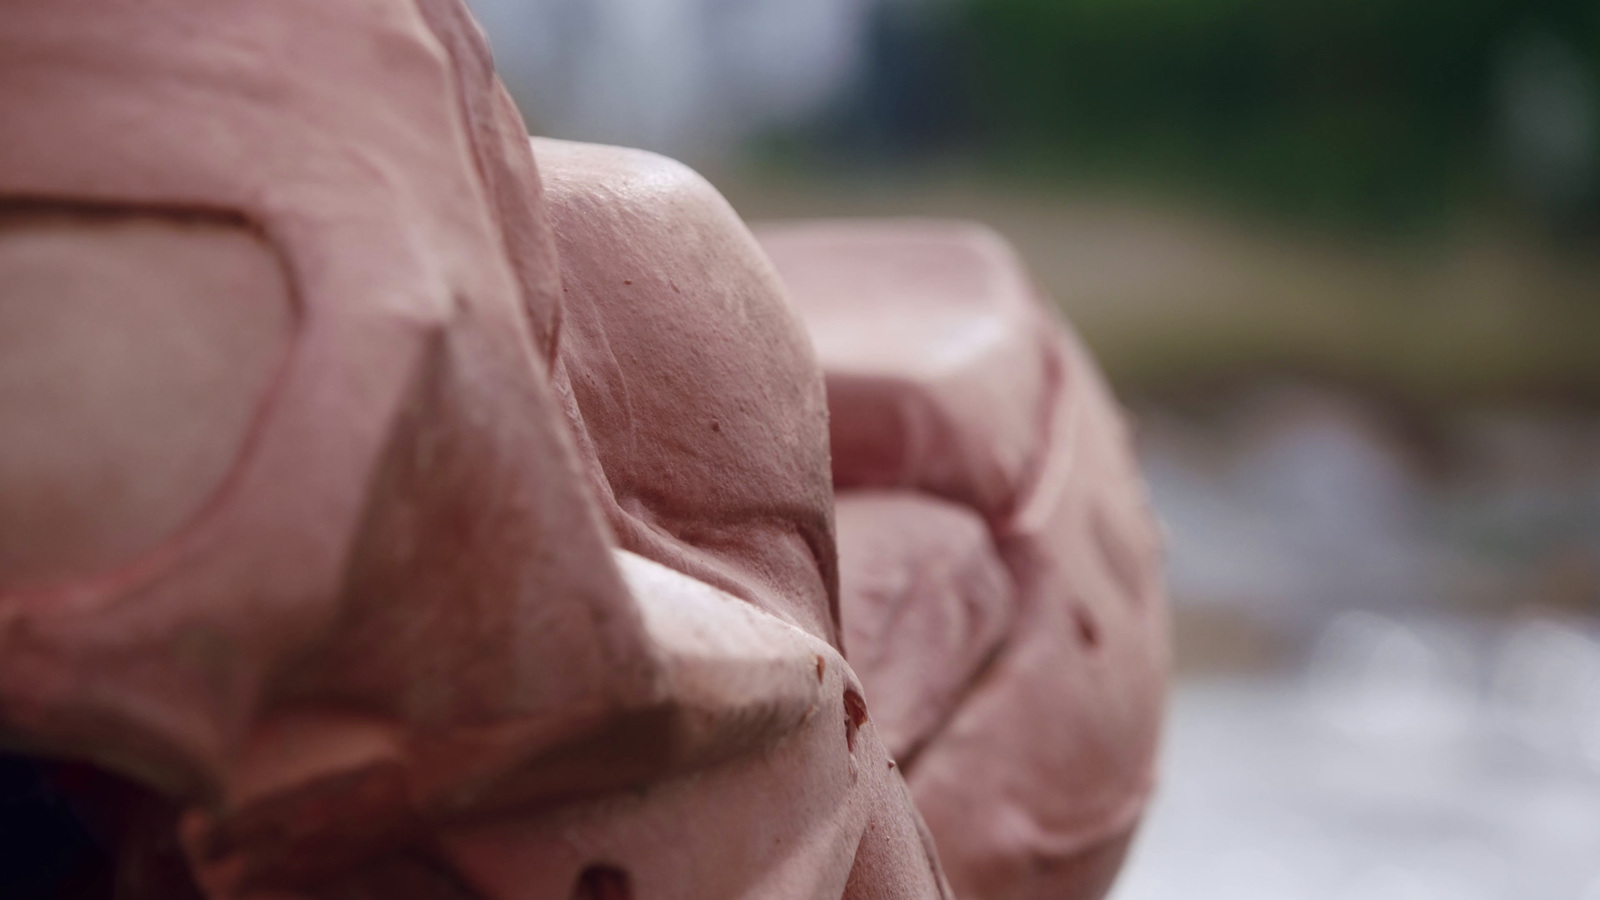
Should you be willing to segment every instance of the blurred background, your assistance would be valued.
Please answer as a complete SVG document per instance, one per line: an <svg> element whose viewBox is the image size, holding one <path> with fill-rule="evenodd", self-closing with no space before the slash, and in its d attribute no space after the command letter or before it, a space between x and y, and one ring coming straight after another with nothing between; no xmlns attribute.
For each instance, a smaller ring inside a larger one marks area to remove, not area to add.
<svg viewBox="0 0 1600 900"><path fill-rule="evenodd" d="M926 214L983 220L1010 238L1095 352L1138 421L1141 453L1169 539L1179 670L1160 797L1115 896L1119 900L1298 898L1600 900L1600 273L1600 2L1578 0L472 0L532 130L550 136L642 146L682 158L706 172L746 218Z"/></svg>

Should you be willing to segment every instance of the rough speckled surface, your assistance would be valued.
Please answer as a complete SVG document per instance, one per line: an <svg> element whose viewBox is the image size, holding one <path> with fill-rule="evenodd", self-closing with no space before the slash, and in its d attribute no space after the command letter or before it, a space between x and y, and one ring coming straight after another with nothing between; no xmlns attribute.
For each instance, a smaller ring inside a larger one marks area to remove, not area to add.
<svg viewBox="0 0 1600 900"><path fill-rule="evenodd" d="M559 249L565 312L557 386L586 455L592 456L591 485L621 546L678 567L832 642L837 636L837 582L824 388L811 348L770 264L740 219L709 183L681 164L643 151L535 139L534 144Z"/></svg>

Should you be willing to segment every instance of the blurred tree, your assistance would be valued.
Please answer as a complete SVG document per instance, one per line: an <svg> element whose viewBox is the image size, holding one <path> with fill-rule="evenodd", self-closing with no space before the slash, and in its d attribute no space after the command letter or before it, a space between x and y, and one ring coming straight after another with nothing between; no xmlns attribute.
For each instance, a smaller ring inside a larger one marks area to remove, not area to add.
<svg viewBox="0 0 1600 900"><path fill-rule="evenodd" d="M1508 176L1515 165L1564 165L1573 173L1593 172L1597 150L1593 124L1600 119L1600 2L1574 0L961 0L960 33L969 46L965 103L982 124L981 141L1013 156L1062 165L1175 175L1226 188L1281 208L1332 219L1407 221L1473 192L1554 182L1544 174L1519 180ZM1546 212L1596 206L1594 178L1559 178L1560 199L1521 189L1519 194ZM1530 65L1518 49L1540 34L1544 53ZM1527 154L1528 135L1504 133L1530 121L1542 148ZM1507 111L1506 103L1543 107Z"/></svg>

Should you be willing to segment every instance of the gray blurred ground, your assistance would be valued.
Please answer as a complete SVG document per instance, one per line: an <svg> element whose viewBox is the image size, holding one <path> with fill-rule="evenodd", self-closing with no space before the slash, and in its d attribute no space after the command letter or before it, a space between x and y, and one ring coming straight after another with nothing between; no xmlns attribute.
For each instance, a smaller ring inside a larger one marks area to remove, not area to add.
<svg viewBox="0 0 1600 900"><path fill-rule="evenodd" d="M1459 421L1448 441L1456 458L1442 471L1428 469L1356 397L1302 386L1261 389L1228 412L1197 421L1150 410L1143 433L1145 463L1157 507L1168 529L1180 670L1162 762L1162 786L1114 900L1228 898L1291 900L1593 900L1600 897L1600 646L1593 614L1600 585L1600 422L1565 415L1484 414Z"/></svg>
<svg viewBox="0 0 1600 900"><path fill-rule="evenodd" d="M1592 685L1595 644L1557 626L1535 625L1487 640L1459 671L1441 661L1462 635L1452 626L1403 627L1384 619L1342 620L1326 659L1307 676L1282 679L1236 676L1185 681L1176 691L1162 766L1164 781L1113 900L1268 900L1590 900L1600 896L1600 760L1592 726L1576 735L1559 700L1503 696L1535 686L1495 682L1539 677L1541 662L1521 656L1548 642L1556 652L1576 652L1560 664L1585 666ZM1487 674L1493 687L1473 683Z"/></svg>

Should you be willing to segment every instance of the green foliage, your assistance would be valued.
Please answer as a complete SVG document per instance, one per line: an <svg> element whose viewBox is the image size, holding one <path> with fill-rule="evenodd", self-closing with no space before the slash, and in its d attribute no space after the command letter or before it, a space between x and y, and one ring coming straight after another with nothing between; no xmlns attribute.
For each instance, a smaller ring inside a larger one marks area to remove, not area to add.
<svg viewBox="0 0 1600 900"><path fill-rule="evenodd" d="M1600 96L1600 3L1593 0L962 0L958 28L968 49L966 97L991 147L1104 170L1175 176L1225 188L1292 211L1339 219L1401 221L1439 209L1468 192L1492 189L1497 163L1497 81L1506 51L1519 34L1535 30L1559 35L1586 63L1594 96Z"/></svg>

